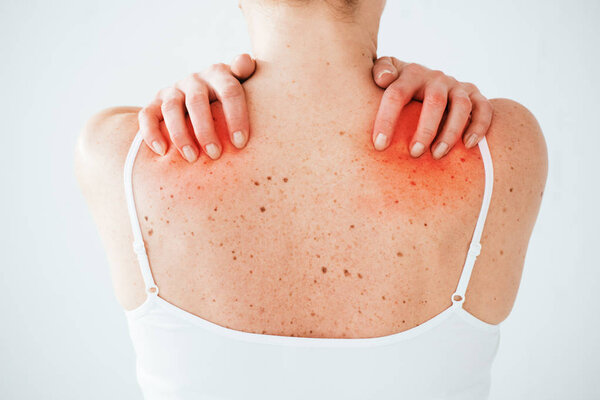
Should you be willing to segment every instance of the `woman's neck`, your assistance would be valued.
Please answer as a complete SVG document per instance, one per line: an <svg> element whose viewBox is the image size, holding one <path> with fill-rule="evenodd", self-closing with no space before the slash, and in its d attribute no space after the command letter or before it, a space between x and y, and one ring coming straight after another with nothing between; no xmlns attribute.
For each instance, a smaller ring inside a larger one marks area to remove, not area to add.
<svg viewBox="0 0 600 400"><path fill-rule="evenodd" d="M369 77L376 56L379 13L375 10L358 10L351 16L339 16L323 2L314 2L308 5L296 6L285 3L249 1L243 4L243 10L248 22L254 55L258 62L258 69L275 71L283 77L293 76L300 84L303 79L334 82L341 75L345 76L344 82L350 76Z"/></svg>

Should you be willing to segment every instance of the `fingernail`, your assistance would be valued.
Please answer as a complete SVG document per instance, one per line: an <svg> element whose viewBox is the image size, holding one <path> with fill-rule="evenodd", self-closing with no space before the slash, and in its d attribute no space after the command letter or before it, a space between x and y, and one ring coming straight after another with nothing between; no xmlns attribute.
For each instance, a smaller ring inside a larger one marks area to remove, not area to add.
<svg viewBox="0 0 600 400"><path fill-rule="evenodd" d="M219 148L213 143L209 143L211 144L206 145L206 152L209 156L213 160L218 158L220 154Z"/></svg>
<svg viewBox="0 0 600 400"><path fill-rule="evenodd" d="M184 156L189 163L190 161L190 163L195 161L197 157L196 151L189 145L187 145L182 148L184 155Z"/></svg>
<svg viewBox="0 0 600 400"><path fill-rule="evenodd" d="M386 69L382 71L378 74L377 79L380 79L383 75L388 74L393 74L393 71L389 70L390 69Z"/></svg>
<svg viewBox="0 0 600 400"><path fill-rule="evenodd" d="M376 150L382 150L386 148L387 144L387 137L386 135L382 133L378 133L374 142L374 146Z"/></svg>
<svg viewBox="0 0 600 400"><path fill-rule="evenodd" d="M415 142L412 147L410 151L411 156L414 157L418 157L424 153L425 147L422 143L418 142Z"/></svg>
<svg viewBox="0 0 600 400"><path fill-rule="evenodd" d="M478 141L478 137L477 135L472 133L472 134L469 135L465 143L465 145L467 148L471 148L475 146L476 145Z"/></svg>
<svg viewBox="0 0 600 400"><path fill-rule="evenodd" d="M243 148L245 143L245 136L241 131L237 131L233 133L233 144L238 148Z"/></svg>
<svg viewBox="0 0 600 400"><path fill-rule="evenodd" d="M154 151L160 155L164 155L164 148L162 144L155 140L155 141L152 142L152 146L154 150Z"/></svg>
<svg viewBox="0 0 600 400"><path fill-rule="evenodd" d="M449 148L448 144L444 142L439 142L436 146L433 153L433 157L436 159L439 159L443 157L447 152Z"/></svg>

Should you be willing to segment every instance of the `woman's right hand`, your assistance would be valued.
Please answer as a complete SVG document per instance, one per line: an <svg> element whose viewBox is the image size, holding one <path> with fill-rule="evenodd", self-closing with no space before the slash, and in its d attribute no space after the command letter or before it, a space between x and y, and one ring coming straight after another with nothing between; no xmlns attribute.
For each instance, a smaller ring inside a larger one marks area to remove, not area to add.
<svg viewBox="0 0 600 400"><path fill-rule="evenodd" d="M215 64L200 73L194 73L173 86L160 90L150 104L140 110L138 115L139 127L145 142L158 155L165 155L171 141L183 158L192 163L199 157L198 143L207 156L217 160L221 155L222 147L215 130L210 103L217 100L221 102L231 141L235 147L242 148L246 145L250 131L245 94L241 82L253 74L255 69L255 62L248 54L242 54L233 60L231 67L225 64ZM165 123L170 140L164 138L160 128L161 121ZM189 130L186 121L186 112L189 116L193 131Z"/></svg>

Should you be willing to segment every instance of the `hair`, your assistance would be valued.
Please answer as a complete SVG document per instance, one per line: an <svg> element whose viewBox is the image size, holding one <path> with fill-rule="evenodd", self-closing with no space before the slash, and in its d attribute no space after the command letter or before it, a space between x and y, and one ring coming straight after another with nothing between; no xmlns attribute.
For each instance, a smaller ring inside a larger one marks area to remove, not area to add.
<svg viewBox="0 0 600 400"><path fill-rule="evenodd" d="M339 14L348 16L354 14L360 0L326 0L336 11Z"/></svg>
<svg viewBox="0 0 600 400"><path fill-rule="evenodd" d="M360 0L283 0L286 2L295 4L300 5L306 5L315 1L323 2L330 6L336 13L347 16L353 14L359 4Z"/></svg>
<svg viewBox="0 0 600 400"><path fill-rule="evenodd" d="M358 4L359 0L325 0L329 5L337 9L344 10L342 11L354 10Z"/></svg>

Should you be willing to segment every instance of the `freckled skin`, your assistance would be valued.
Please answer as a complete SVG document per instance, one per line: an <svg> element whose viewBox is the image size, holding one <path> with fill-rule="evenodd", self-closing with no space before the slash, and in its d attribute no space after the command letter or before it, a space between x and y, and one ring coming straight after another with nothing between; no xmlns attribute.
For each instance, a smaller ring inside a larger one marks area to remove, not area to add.
<svg viewBox="0 0 600 400"><path fill-rule="evenodd" d="M457 232L453 222L443 221L438 212L445 208L452 212L463 209L459 216L474 227L478 202L481 196L483 171L479 154L461 149L441 162L434 161L428 153L416 161L407 154L408 141L419 117L421 103L411 103L403 114L390 149L385 152L375 152L364 129L344 126L345 135L327 135L321 131L314 135L325 137L321 143L324 148L338 147L338 151L325 159L307 142L291 136L296 151L280 153L275 140L285 141L289 137L269 135L270 127L254 131L251 143L242 152L229 143L220 104L213 104L217 133L223 141L223 157L216 162L204 157L190 166L173 151L161 160L143 148L137 161L145 168L137 171L136 194L140 191L138 209L150 210L175 222L160 229L162 236L148 237L148 248L155 248L154 272L162 295L192 312L224 325L253 330L261 332L267 319L277 321L285 316L290 306L300 315L313 311L293 329L274 326L266 330L276 334L301 335L308 328L316 327L315 336L341 337L351 331L362 337L377 336L398 331L399 321L393 312L414 326L443 309L449 298L439 295L430 309L427 302L421 302L416 310L378 305L382 296L398 302L404 298L432 298L438 284L456 279L469 233L468 229ZM461 242L463 246L444 250L452 268L429 273L428 263L435 262L427 256L427 251L436 242ZM182 294L180 282L190 281L190 273L209 292L216 293L218 307L205 305L201 299L190 302L189 297ZM172 254L179 254L182 243L193 248L203 257L184 256L194 261L179 268L160 268L173 263ZM272 296L265 296L262 280L272 281L275 275L281 279L282 301L277 288ZM242 309L260 299L267 313L258 319ZM350 326L342 320L330 322L331 314L345 315L348 320L360 308L363 319ZM224 243L238 253L222 259L215 243ZM406 237L420 237L419 245L412 248L404 242ZM180 231L201 231L192 243ZM387 321L375 326L367 322L374 314ZM228 301L234 294L245 299L234 305ZM262 253L259 257L247 257L250 250ZM249 268L240 276L238 264ZM243 312L245 316L243 323L237 315ZM420 223L407 224L409 218ZM285 290L290 284L297 290Z"/></svg>
<svg viewBox="0 0 600 400"><path fill-rule="evenodd" d="M411 103L403 113L390 149L380 153L372 149L370 130L381 92L375 88L341 96L295 90L293 96L302 100L289 100L283 85L265 83L260 78L246 82L253 133L246 149L237 150L229 141L220 106L214 103L215 124L223 146L222 158L214 162L203 154L195 164L189 164L172 148L161 158L142 145L134 168L134 192L153 272L162 297L186 310L223 326L250 332L313 337L372 337L395 333L418 326L450 305L479 210L483 189L483 167L478 149L467 150L460 144L442 161L434 161L428 153L416 161L408 156L407 145L419 115L420 103ZM480 255L466 295L465 308L486 322L497 323L507 317L516 296L529 236L536 216L545 177L545 149L536 121L514 103L497 101L495 121L488 136L497 179ZM88 123L78 157L79 179L107 249L117 296L125 308L131 309L142 303L145 297L136 259L131 250L131 235L122 188L122 165L137 128L136 113L127 109ZM318 98L320 103L303 98Z"/></svg>
<svg viewBox="0 0 600 400"><path fill-rule="evenodd" d="M434 160L429 151L417 160L409 156L408 148L411 137L416 128L421 109L421 103L412 102L403 112L389 149L384 152L365 152L374 161L366 172L369 179L377 183L379 191L382 195L380 201L375 203L367 202L356 204L360 207L371 207L371 213L383 209L403 212L410 211L414 216L431 207L448 207L450 211L464 207L464 196L473 194L473 186L478 187L483 181L483 164L478 150L467 150L459 143L454 150L441 160Z"/></svg>

